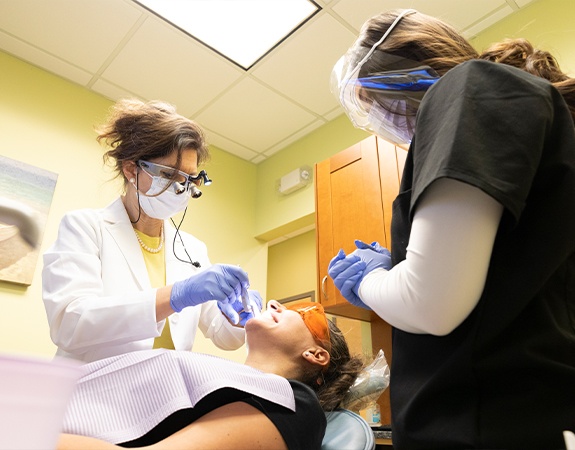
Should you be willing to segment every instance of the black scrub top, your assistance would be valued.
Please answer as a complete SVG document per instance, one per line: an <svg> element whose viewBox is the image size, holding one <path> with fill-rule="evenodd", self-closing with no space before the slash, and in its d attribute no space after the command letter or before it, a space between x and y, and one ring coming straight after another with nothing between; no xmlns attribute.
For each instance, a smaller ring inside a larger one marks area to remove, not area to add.
<svg viewBox="0 0 575 450"><path fill-rule="evenodd" d="M417 335L394 329L390 388L394 449L422 449L565 448L561 430L575 429L575 130L572 118L562 97L549 82L512 67L480 60L473 60L459 65L446 74L426 93L418 113L415 135L409 150L399 194L394 203L392 226L392 256L394 265L405 259L412 219L421 195L433 181L443 177L455 179L480 188L504 206L504 213L498 229L484 291L476 308L462 324L447 336Z"/></svg>

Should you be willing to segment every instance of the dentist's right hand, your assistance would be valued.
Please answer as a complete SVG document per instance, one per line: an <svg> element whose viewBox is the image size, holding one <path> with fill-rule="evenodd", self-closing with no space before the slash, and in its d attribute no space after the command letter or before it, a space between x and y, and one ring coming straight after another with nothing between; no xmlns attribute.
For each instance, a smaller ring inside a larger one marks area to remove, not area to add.
<svg viewBox="0 0 575 450"><path fill-rule="evenodd" d="M247 273L238 266L221 264L216 264L203 271L186 279L173 284L170 297L170 305L174 311L179 312L184 308L190 306L195 306L211 300L215 300L224 304L237 297L241 291L242 285L246 290L249 286L249 279Z"/></svg>

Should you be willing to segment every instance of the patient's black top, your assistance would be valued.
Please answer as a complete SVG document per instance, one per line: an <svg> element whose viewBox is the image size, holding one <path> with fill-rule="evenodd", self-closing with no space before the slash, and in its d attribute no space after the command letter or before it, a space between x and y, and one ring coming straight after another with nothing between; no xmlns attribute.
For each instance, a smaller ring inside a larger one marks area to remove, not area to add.
<svg viewBox="0 0 575 450"><path fill-rule="evenodd" d="M118 445L125 447L138 447L154 444L188 425L213 410L224 405L239 401L247 403L261 411L274 423L290 450L307 450L320 449L326 426L326 420L325 415L320 406L316 395L311 388L296 380L288 380L294 392L296 407L295 412L274 403L245 392L230 388L220 389L208 395L198 402L194 408L183 409L172 414L143 436L135 440Z"/></svg>

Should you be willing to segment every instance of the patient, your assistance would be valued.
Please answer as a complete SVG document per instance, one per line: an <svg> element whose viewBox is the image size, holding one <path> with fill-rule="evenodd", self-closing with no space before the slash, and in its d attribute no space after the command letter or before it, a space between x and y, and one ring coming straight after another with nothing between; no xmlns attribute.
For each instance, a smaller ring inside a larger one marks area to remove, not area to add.
<svg viewBox="0 0 575 450"><path fill-rule="evenodd" d="M361 359L351 356L343 334L325 315L319 303L301 303L287 308L272 299L262 315L248 321L245 326L248 354L244 365L210 355L166 350L148 350L121 355L87 364L86 370L69 405L58 449L108 449L121 447L145 447L151 449L291 449L320 449L327 421L324 412L338 407L363 366Z"/></svg>

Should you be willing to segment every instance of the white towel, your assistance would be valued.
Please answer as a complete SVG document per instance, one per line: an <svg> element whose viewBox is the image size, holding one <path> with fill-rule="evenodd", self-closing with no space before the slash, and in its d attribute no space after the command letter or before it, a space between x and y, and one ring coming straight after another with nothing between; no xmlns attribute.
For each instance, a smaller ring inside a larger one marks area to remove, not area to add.
<svg viewBox="0 0 575 450"><path fill-rule="evenodd" d="M69 404L64 421L63 432L94 437L113 443L129 442L143 435L175 411L192 407L206 395L220 388L229 387L255 395L295 411L295 403L293 391L285 378L271 374L267 374L253 368L215 356L189 352L159 349L134 352L89 363L84 366L85 374L79 381L75 392Z"/></svg>

